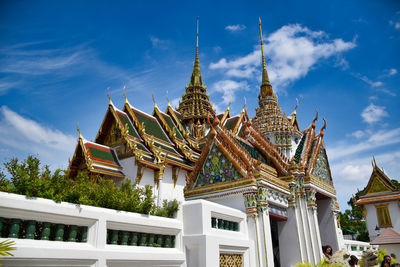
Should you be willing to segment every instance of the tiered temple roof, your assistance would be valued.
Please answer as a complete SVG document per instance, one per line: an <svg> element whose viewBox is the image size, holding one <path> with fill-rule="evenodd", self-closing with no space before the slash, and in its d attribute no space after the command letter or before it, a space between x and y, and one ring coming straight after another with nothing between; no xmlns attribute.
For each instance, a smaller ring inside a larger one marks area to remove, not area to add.
<svg viewBox="0 0 400 267"><path fill-rule="evenodd" d="M182 122L185 124L190 123L191 119L195 125L205 123L207 116L210 111L210 106L209 97L206 93L206 89L207 89L202 80L200 69L199 55L198 48L198 19L197 21L196 49L196 51L193 71L192 73L189 85L185 87L186 92L182 95L182 99L179 103L178 111L182 117Z"/></svg>
<svg viewBox="0 0 400 267"><path fill-rule="evenodd" d="M317 135L315 128L317 116L306 130L300 132L296 115L297 106L291 116L287 117L282 113L268 77L262 43L261 24L260 27L262 57L262 80L259 97L259 107L255 116L252 120L247 116L246 104L238 115L231 116L229 105L223 114L216 115L206 93L206 89L201 78L198 54L198 30L197 36L195 64L190 83L177 111L169 103L165 112L160 110L155 102L152 115L135 108L125 97L125 103L122 110L115 107L111 100L102 124L95 140L91 145L100 147L113 155L115 172L106 174L112 177L124 177L119 161L126 158L134 157L138 170L136 179L139 183L144 168L150 168L161 175L166 165L187 170L185 197L203 197L215 194L227 194L231 192L243 192L256 189L258 184L269 184L288 194L289 183L293 183L299 174L304 174L304 182L317 188L331 196L335 194L323 139L326 123ZM71 170L83 170L100 173L89 164L96 161L89 152L85 154L84 142L80 140L70 165ZM284 145L288 144L287 136L296 140L296 148L291 156L283 151ZM269 139L271 133L280 138L281 142Z"/></svg>

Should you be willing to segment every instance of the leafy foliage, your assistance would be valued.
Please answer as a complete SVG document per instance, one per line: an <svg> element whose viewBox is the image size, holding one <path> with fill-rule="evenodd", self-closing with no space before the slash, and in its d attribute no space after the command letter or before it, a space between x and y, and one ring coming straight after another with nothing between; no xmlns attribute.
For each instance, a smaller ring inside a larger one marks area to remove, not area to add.
<svg viewBox="0 0 400 267"><path fill-rule="evenodd" d="M84 172L79 173L74 180L70 179L68 171L63 171L59 169L52 173L47 165L40 169L40 160L30 155L27 159L21 162L16 158L4 163L4 169L0 171L0 191L24 195L31 197L37 197L51 199L57 202L63 201L73 203L113 209L167 217L173 217L179 208L179 202L175 200L168 203L165 199L162 207L157 207L154 203L154 197L152 191L152 187L147 185L143 187L132 185L129 179L124 180L119 187L111 180L103 178L99 176L90 176ZM5 170L10 176L10 180L6 179Z"/></svg>
<svg viewBox="0 0 400 267"><path fill-rule="evenodd" d="M1 242L0 243L0 256L12 256L14 255L9 252L12 251L16 250L15 245L15 241L9 240L5 240Z"/></svg>
<svg viewBox="0 0 400 267"><path fill-rule="evenodd" d="M344 213L340 213L340 222L343 234L348 235L353 235L357 234L357 240L360 241L369 242L369 236L366 225L366 221L363 217L362 212L355 204L355 201L359 198L357 193L356 196L351 198L347 203L351 206L351 209L346 209Z"/></svg>

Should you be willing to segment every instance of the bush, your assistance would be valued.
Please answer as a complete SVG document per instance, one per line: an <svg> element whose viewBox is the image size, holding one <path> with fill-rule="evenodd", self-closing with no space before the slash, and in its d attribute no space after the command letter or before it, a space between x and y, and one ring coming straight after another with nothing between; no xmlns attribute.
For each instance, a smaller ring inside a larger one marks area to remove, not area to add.
<svg viewBox="0 0 400 267"><path fill-rule="evenodd" d="M24 195L31 197L37 197L51 199L57 202L63 201L78 204L88 205L119 210L166 217L173 217L179 208L179 202L175 200L168 202L165 199L162 207L157 207L154 203L154 198L151 186L140 187L136 185L131 185L131 179L125 179L119 188L112 180L106 179L96 175L89 176L86 172L80 172L74 180L70 179L68 171L58 169L52 174L47 165L41 168L39 159L30 155L27 159L21 162L17 158L12 159L4 164L4 169L0 171L0 191ZM6 179L5 170L10 176L10 180Z"/></svg>

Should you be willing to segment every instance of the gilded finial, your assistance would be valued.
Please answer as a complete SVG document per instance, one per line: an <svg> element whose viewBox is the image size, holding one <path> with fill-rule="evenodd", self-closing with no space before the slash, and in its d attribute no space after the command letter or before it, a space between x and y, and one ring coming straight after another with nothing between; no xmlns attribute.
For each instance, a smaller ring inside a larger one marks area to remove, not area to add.
<svg viewBox="0 0 400 267"><path fill-rule="evenodd" d="M245 109L247 104L246 97L244 97L244 105L242 109L244 110Z"/></svg>
<svg viewBox="0 0 400 267"><path fill-rule="evenodd" d="M324 124L320 131L320 135L322 136L325 134L322 132L326 129L327 123L325 119L326 118L323 118Z"/></svg>
<svg viewBox="0 0 400 267"><path fill-rule="evenodd" d="M297 97L296 100L297 103L292 114L296 114L297 112L296 111L299 105L299 102Z"/></svg>
<svg viewBox="0 0 400 267"><path fill-rule="evenodd" d="M232 96L231 94L230 99L227 109L229 110L230 106L232 102Z"/></svg>
<svg viewBox="0 0 400 267"><path fill-rule="evenodd" d="M166 99L168 103L168 106L170 106L170 101L168 95L168 89L166 92Z"/></svg>
<svg viewBox="0 0 400 267"><path fill-rule="evenodd" d="M315 126L315 122L318 120L318 110L316 110L316 115L313 121L312 122L312 127L315 128L316 124Z"/></svg>
<svg viewBox="0 0 400 267"><path fill-rule="evenodd" d="M373 158L373 160L372 165L373 163L373 168L375 168L377 166L374 155Z"/></svg>
<svg viewBox="0 0 400 267"><path fill-rule="evenodd" d="M125 99L125 103L129 102L127 100L127 98L125 92L125 90L126 86L124 84L123 89L123 96Z"/></svg>
<svg viewBox="0 0 400 267"><path fill-rule="evenodd" d="M79 134L79 138L83 138L82 137L79 127L79 123L77 123L77 131Z"/></svg>
<svg viewBox="0 0 400 267"><path fill-rule="evenodd" d="M259 17L259 21L260 37L261 46L262 60L262 85L270 85L269 79L266 67L266 65L263 48L262 27L261 29L261 20Z"/></svg>
<svg viewBox="0 0 400 267"><path fill-rule="evenodd" d="M112 103L109 93L109 86L107 89L107 96L109 100L109 104L111 105Z"/></svg>
<svg viewBox="0 0 400 267"><path fill-rule="evenodd" d="M154 97L154 93L152 93L152 99L154 103L154 108L158 107L157 108L159 107L157 105Z"/></svg>

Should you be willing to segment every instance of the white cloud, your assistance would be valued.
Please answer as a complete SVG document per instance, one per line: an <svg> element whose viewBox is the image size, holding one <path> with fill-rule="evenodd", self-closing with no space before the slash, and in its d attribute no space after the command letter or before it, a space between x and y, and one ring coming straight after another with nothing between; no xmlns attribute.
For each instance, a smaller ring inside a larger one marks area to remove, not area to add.
<svg viewBox="0 0 400 267"><path fill-rule="evenodd" d="M395 26L393 27L397 30L400 30L400 21L396 21L390 20L389 23L390 25Z"/></svg>
<svg viewBox="0 0 400 267"><path fill-rule="evenodd" d="M355 41L347 42L341 39L337 39L329 40L326 33L322 31L313 31L298 24L282 27L268 36L265 40L264 49L266 57L271 61L267 65L269 76L276 90L287 85L292 82L305 76L318 61L334 56L351 49L356 46ZM254 51L247 55L229 60L223 58L216 62L210 64L210 69L218 69L223 71L229 77L254 79L260 76L261 54L259 46L255 46Z"/></svg>
<svg viewBox="0 0 400 267"><path fill-rule="evenodd" d="M365 139L357 143L339 143L334 146L330 147L327 150L330 160L335 160L343 158L343 157L352 156L363 152L372 151L385 146L392 145L400 143L400 128L396 128L391 130L380 130L375 132L371 134Z"/></svg>
<svg viewBox="0 0 400 267"><path fill-rule="evenodd" d="M39 154L40 158L47 163L53 163L59 166L60 162L64 163L64 168L68 164L67 159L72 156L73 150L75 148L76 138L70 135L67 135L58 130L54 130L38 123L30 119L23 117L5 106L0 107L0 113L2 117L0 121L0 142L3 146L8 147L23 153Z"/></svg>
<svg viewBox="0 0 400 267"><path fill-rule="evenodd" d="M369 77L364 76L359 73L352 73L353 76L363 81L368 84L372 87L379 87L383 85L383 82L379 81L373 81L368 78Z"/></svg>
<svg viewBox="0 0 400 267"><path fill-rule="evenodd" d="M372 103L370 105L365 108L361 114L361 116L365 122L369 123L367 124L372 124L379 121L383 118L388 116L388 114L385 110L385 107L381 106L377 106Z"/></svg>
<svg viewBox="0 0 400 267"><path fill-rule="evenodd" d="M354 132L350 135L355 137L357 138L360 138L364 136L365 135L364 131L360 130L358 130Z"/></svg>
<svg viewBox="0 0 400 267"><path fill-rule="evenodd" d="M219 81L214 84L213 83L212 90L223 94L223 99L222 103L227 105L228 103L229 105L230 100L235 101L235 92L239 90L249 90L249 87L246 81L237 82L232 80L222 80L224 81Z"/></svg>
<svg viewBox="0 0 400 267"><path fill-rule="evenodd" d="M232 32L236 32L241 31L247 28L246 27L245 25L238 24L236 25L229 25L225 27L225 29Z"/></svg>
<svg viewBox="0 0 400 267"><path fill-rule="evenodd" d="M338 173L341 177L345 177L346 180L351 181L366 181L371 173L371 169L370 164L363 164L359 165L353 164L347 164L343 166L342 166L339 171Z"/></svg>
<svg viewBox="0 0 400 267"><path fill-rule="evenodd" d="M389 71L388 75L389 73L389 77L390 76L396 75L398 73L397 69L393 68L392 67Z"/></svg>
<svg viewBox="0 0 400 267"><path fill-rule="evenodd" d="M153 36L152 37L151 35L150 40L152 44L153 48L157 48L166 49L169 43L169 41L167 40L163 40Z"/></svg>

